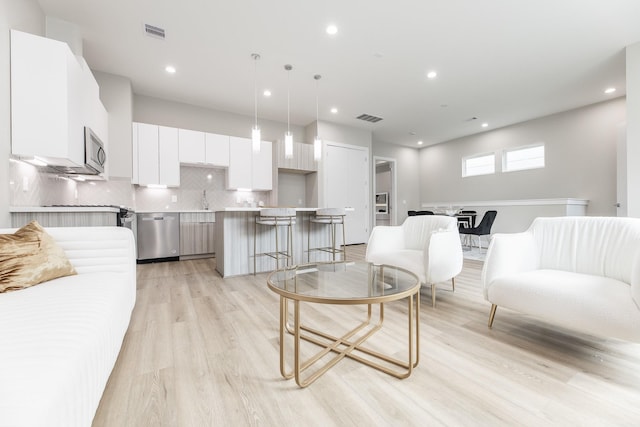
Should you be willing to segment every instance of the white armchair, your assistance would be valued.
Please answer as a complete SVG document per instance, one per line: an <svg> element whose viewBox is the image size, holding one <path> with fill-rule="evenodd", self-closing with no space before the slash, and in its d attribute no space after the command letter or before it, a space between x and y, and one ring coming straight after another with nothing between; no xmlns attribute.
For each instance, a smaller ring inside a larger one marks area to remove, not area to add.
<svg viewBox="0 0 640 427"><path fill-rule="evenodd" d="M631 218L599 217L562 217L558 218L537 218L526 232L494 235L489 247L482 275L482 279L485 299L492 304L488 322L491 328L498 306L515 310L565 327L600 336L640 342L640 220Z"/></svg>
<svg viewBox="0 0 640 427"><path fill-rule="evenodd" d="M454 291L455 285L454 277L460 273L463 261L461 244L457 226L457 219L453 217L435 215L408 217L401 226L378 226L374 228L368 242L366 254L366 260L373 263L397 266L408 270L417 275L421 283L431 285L432 295L432 305L435 306L436 294L436 284L451 279Z"/></svg>

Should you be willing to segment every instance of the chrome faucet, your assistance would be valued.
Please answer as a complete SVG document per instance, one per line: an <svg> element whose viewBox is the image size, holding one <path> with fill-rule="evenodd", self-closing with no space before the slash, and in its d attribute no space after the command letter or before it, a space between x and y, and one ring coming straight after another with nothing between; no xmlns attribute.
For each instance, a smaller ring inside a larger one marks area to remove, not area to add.
<svg viewBox="0 0 640 427"><path fill-rule="evenodd" d="M203 190L202 202L202 206L204 210L208 210L209 208L209 204L206 195L206 190Z"/></svg>

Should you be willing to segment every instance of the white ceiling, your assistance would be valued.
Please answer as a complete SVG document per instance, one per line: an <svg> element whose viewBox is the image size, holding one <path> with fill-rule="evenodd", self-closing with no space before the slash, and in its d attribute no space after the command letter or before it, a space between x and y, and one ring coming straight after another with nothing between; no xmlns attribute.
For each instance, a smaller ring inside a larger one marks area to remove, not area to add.
<svg viewBox="0 0 640 427"><path fill-rule="evenodd" d="M253 116L254 64L250 54L259 52L258 88L272 90L271 98L259 98L259 117L287 123L287 74L283 66L290 63L291 123L304 126L316 120L314 74L322 74L319 86L320 119L374 131L375 140L415 147L419 139L428 145L483 131L479 124L486 121L491 129L624 95L625 91L625 46L640 42L640 1L636 0L363 0L127 0L38 0L45 14L77 24L84 41L84 57L93 69L129 77L136 93ZM166 40L162 41L143 34L143 22L166 29ZM374 125L354 118L363 113L385 118ZM331 22L340 28L336 36L326 35L325 28ZM170 63L178 69L176 75L168 75L163 69ZM439 72L435 80L425 78L430 69ZM602 93L610 85L618 89L612 96ZM329 107L338 107L339 114L330 114Z"/></svg>

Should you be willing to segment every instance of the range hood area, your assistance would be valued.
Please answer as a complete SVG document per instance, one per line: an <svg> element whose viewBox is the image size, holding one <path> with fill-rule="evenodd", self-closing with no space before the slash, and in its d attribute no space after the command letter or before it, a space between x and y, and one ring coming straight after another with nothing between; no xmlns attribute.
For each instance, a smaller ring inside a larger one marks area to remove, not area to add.
<svg viewBox="0 0 640 427"><path fill-rule="evenodd" d="M98 84L84 59L73 52L68 42L11 29L11 157L35 165L40 172L61 175L85 175L91 179L105 179L106 154L108 139L108 113L100 101ZM54 21L59 28L64 28L65 22ZM48 30L51 22L47 19ZM75 34L72 30L66 34ZM66 33L60 29L59 34Z"/></svg>

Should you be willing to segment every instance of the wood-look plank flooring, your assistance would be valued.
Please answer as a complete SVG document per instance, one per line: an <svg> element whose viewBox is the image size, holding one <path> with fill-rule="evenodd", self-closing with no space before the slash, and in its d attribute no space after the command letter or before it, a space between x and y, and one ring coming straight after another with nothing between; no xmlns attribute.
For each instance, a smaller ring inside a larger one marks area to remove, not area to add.
<svg viewBox="0 0 640 427"><path fill-rule="evenodd" d="M640 344L597 338L553 326L499 307L493 329L487 329L489 305L482 297L480 282L481 262L466 260L453 293L449 282L439 285L436 308L432 308L430 290L423 287L421 295L421 333L420 364L409 378L402 381L346 358L307 389L300 389L293 380L282 380L279 370L278 335L278 297L266 288L266 274L223 279L215 272L215 259L138 265L138 298L121 353L108 383L93 423L97 426L362 426L366 425L445 426L529 426L552 425L573 426L640 425ZM404 359L406 340L406 302L385 305L385 327L369 342L372 348L385 349ZM305 304L302 317L314 326L335 332L342 322L356 322L365 313L362 307ZM351 258L363 258L365 246L349 246ZM309 343L305 355L316 350Z"/></svg>

